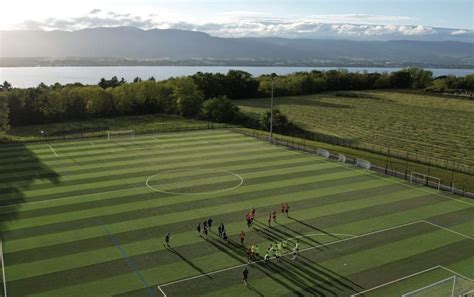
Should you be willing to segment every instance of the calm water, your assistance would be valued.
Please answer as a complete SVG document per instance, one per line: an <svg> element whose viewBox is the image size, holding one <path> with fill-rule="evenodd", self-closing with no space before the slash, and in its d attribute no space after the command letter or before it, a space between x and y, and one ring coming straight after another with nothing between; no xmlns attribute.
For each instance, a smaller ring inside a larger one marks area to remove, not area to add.
<svg viewBox="0 0 474 297"><path fill-rule="evenodd" d="M243 70L257 76L274 72L281 75L299 71L324 70L339 69L335 67L244 67L222 66L209 67L201 66L115 66L113 67L16 67L10 68L0 67L0 82L7 81L15 87L32 87L37 85L42 82L48 85L58 82L62 84L78 82L85 84L97 84L102 77L109 78L113 76L122 77L128 81L133 80L136 76L146 79L152 76L159 80L166 79L172 77L186 75L191 75L199 71L204 72L225 73L230 69L236 69ZM474 73L474 69L429 69L434 72L434 76L445 75L450 75L463 76ZM366 71L371 72L390 72L399 70L399 68L379 68L347 67L347 71L356 72Z"/></svg>

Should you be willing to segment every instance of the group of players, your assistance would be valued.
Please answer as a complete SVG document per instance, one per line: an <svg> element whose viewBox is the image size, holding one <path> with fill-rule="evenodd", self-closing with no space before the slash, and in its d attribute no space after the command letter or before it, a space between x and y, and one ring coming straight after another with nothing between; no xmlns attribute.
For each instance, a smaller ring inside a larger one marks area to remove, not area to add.
<svg viewBox="0 0 474 297"><path fill-rule="evenodd" d="M266 251L262 261L266 262L270 260L272 253L277 262L281 262L281 258L283 255L285 249L290 249L288 240L278 242L274 241ZM196 228L199 236L203 236L207 241L213 221L211 217L207 220L203 222L199 222ZM247 258L249 263L256 260L261 257L260 254L260 250L259 246L255 244L247 248L246 249ZM245 216L248 229L252 228L256 214L256 209L252 208ZM227 244L228 238L226 231L225 226L222 222L218 228L219 237ZM297 258L299 251L299 241L295 239L295 242L290 242L294 245L291 249L293 255L292 260ZM276 223L277 217L277 211L269 212L268 219L268 226L271 227L272 221ZM289 205L285 203L281 205L281 213L287 217L289 217ZM171 233L166 233L164 242L164 246L168 248L170 247ZM243 277L245 285L247 285L248 275L249 273L247 267L243 272ZM241 245L244 246L245 236L245 232L241 231L239 236Z"/></svg>

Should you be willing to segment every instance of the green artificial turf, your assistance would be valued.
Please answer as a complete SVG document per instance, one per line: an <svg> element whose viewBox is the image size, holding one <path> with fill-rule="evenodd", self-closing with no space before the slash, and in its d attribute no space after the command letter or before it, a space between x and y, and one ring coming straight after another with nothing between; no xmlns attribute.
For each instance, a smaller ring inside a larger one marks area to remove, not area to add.
<svg viewBox="0 0 474 297"><path fill-rule="evenodd" d="M438 192L335 162L268 144L227 130L214 130L140 135L133 138L91 139L0 146L0 213L5 265L6 285L9 296L225 296L347 296L367 291L364 296L397 296L459 273L468 279L474 277L474 201ZM243 284L242 271L247 264L244 246L240 245L238 234L243 229L246 233L245 246L258 244L262 254L273 241L290 240L290 248L298 238L301 251L297 260L291 260L291 250L287 249L281 263L273 259L266 264L258 260L249 265L249 287ZM214 222L208 241L197 234L196 224L213 217ZM243 217L253 206L257 211L254 227L248 230ZM220 221L226 225L229 240L226 244L216 234ZM282 203L290 204L290 217L283 217L279 211ZM277 210L277 222L267 227L268 213ZM163 247L163 238L166 232L172 233L171 248Z"/></svg>

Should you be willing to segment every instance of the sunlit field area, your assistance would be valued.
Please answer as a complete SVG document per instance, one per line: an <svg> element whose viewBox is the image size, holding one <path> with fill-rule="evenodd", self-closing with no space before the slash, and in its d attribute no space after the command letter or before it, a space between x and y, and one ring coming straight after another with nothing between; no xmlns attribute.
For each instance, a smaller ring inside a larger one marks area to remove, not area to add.
<svg viewBox="0 0 474 297"><path fill-rule="evenodd" d="M380 175L337 162L276 146L224 129L132 135L0 146L0 207L3 254L2 262L3 286L9 296L128 296L396 296L442 296L440 292L459 295L474 291L474 201ZM278 259L274 250L268 252L268 261L263 260L269 246L285 242ZM210 218L212 223L207 239L202 229L198 234L197 226ZM254 207L255 213L253 224L248 228L245 217ZM246 251L257 244L259 254L248 259ZM225 225L227 240L218 235L218 225ZM281 212L281 204L289 204L288 217ZM248 268L248 286L243 283L243 270ZM170 234L169 247L164 242L166 233ZM269 214L275 211L276 219L268 221ZM332 107L342 112L349 109L345 107ZM239 234L246 233L242 245ZM460 115L468 111L451 111ZM341 135L349 132L341 127ZM368 104L374 99L362 99Z"/></svg>

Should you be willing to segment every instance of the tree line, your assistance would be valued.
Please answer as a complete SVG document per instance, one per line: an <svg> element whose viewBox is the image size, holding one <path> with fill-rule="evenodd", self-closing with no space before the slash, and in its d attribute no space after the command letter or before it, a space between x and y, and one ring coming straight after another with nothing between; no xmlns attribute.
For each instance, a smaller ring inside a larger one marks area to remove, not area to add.
<svg viewBox="0 0 474 297"><path fill-rule="evenodd" d="M433 72L417 68L409 68L390 73L352 73L345 70L298 72L282 76L266 75L255 77L245 71L231 70L226 74L199 72L191 76L172 78L162 81L156 81L153 77L144 81L138 77L129 83L122 78L101 79L98 85L83 85L79 83L63 85L58 83L48 86L42 83L36 87L23 89L14 88L7 82L0 86L0 131L5 131L10 126L16 126L87 119L91 118L159 113L168 114L176 114L186 117L200 118L212 121L233 123L264 128L267 115L263 115L260 121L245 117L230 100L261 97L268 97L271 92L272 79L275 96L302 95L337 90L390 89L426 89L432 91L450 89L474 90L474 74L463 77L445 77L433 78ZM292 129L293 127L281 113L274 117L283 121L275 126L279 129Z"/></svg>

